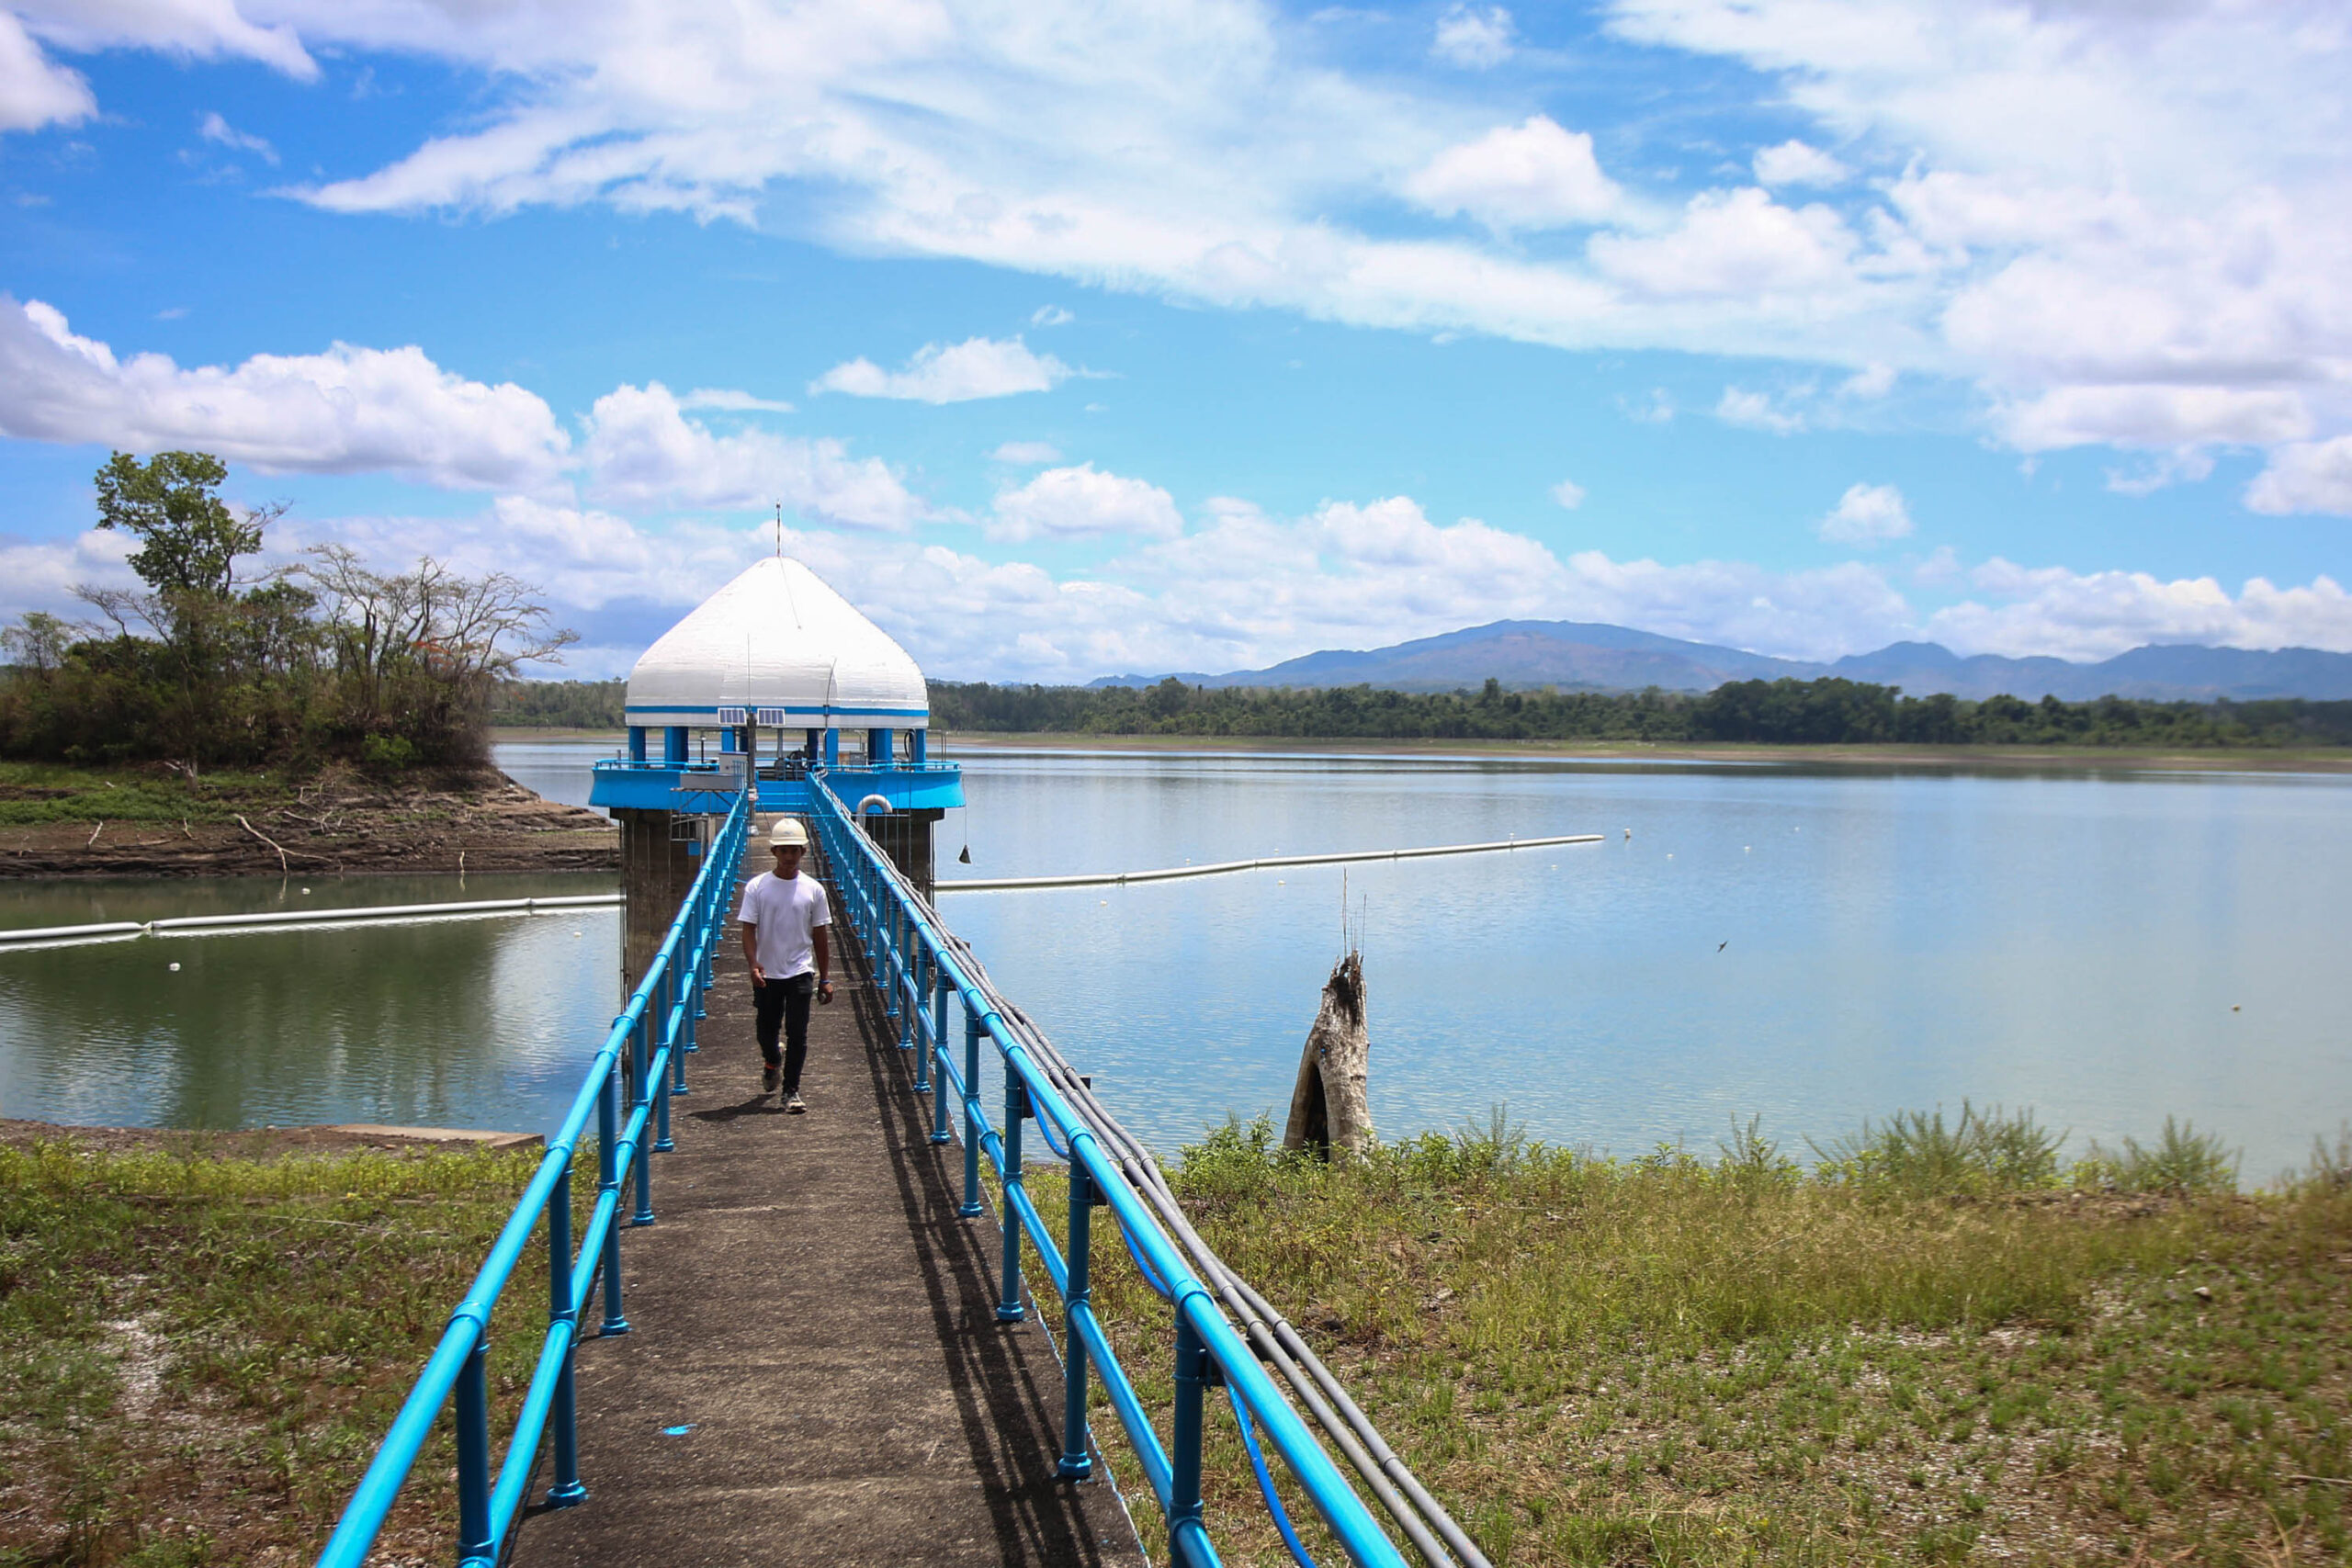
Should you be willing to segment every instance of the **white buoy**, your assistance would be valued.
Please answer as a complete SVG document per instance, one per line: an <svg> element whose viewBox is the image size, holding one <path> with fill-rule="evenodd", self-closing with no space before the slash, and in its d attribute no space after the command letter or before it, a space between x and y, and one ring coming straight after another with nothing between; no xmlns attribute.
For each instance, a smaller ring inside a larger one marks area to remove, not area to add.
<svg viewBox="0 0 2352 1568"><path fill-rule="evenodd" d="M181 970L181 964L177 962L174 962L169 964L169 972L176 973Z"/></svg>

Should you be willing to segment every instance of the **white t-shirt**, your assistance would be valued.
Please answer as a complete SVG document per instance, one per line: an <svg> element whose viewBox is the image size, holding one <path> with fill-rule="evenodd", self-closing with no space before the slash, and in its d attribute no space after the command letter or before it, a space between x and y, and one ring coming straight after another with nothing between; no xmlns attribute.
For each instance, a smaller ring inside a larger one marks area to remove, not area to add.
<svg viewBox="0 0 2352 1568"><path fill-rule="evenodd" d="M769 872L754 876L743 887L737 916L739 923L756 926L755 950L757 965L771 979L814 972L813 931L830 925L829 899L823 886L806 871L786 881Z"/></svg>

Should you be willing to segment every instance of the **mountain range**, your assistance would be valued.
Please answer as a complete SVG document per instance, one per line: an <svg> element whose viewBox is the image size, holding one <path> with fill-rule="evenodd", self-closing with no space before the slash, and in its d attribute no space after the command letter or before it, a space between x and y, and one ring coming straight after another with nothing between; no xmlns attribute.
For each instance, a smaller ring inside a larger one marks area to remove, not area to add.
<svg viewBox="0 0 2352 1568"><path fill-rule="evenodd" d="M1832 676L1899 687L1911 696L1944 693L1973 700L2002 694L2036 701L2045 694L2077 702L2109 694L2154 700L2352 699L2352 655L2299 647L2267 651L2187 645L2147 645L2095 663L2080 663L2047 657L1958 656L1937 643L1905 642L1824 663L1787 660L1599 623L1500 621L1371 650L1323 650L1258 670L1213 674L1176 671L1174 679L1203 686L1327 687L1362 684L1404 691L1450 691L1497 679L1507 688L1706 691L1730 681ZM1151 685L1169 676L1127 674L1094 680L1095 687Z"/></svg>

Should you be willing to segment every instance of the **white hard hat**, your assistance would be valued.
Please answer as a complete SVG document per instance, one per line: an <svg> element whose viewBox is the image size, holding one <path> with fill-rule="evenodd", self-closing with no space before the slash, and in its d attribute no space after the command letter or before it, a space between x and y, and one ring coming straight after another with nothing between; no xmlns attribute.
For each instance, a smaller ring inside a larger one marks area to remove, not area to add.
<svg viewBox="0 0 2352 1568"><path fill-rule="evenodd" d="M769 836L771 848L792 847L807 848L809 841L807 830L797 818L787 817L780 819L773 827Z"/></svg>

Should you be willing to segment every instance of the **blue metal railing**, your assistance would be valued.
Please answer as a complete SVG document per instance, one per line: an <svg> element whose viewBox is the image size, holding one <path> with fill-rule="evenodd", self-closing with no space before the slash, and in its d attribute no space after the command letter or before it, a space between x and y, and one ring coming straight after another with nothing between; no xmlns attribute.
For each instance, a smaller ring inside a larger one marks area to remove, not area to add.
<svg viewBox="0 0 2352 1568"><path fill-rule="evenodd" d="M670 1149L670 1099L687 1092L684 1056L696 1050L695 1033L751 822L750 797L737 795L667 936L606 1038L543 1159L407 1398L318 1560L321 1568L360 1568L445 1404L456 1403L460 1568L492 1568L520 1509L542 1439L552 1432L555 1465L548 1504L566 1506L588 1496L578 1470L572 1359L582 1309L601 1272L604 1302L601 1334L625 1333L618 1247L625 1182L634 1174L636 1192L629 1225L652 1224L650 1154ZM531 1237L544 1221L548 1235L548 1327L503 1460L492 1480L487 1371L488 1326L496 1303ZM599 1191L575 1256L572 1244L571 1163L592 1114L597 1121Z"/></svg>
<svg viewBox="0 0 2352 1568"><path fill-rule="evenodd" d="M1078 1479L1091 1468L1087 1413L1090 1367L1117 1416L1168 1522L1170 1555L1193 1568L1210 1568L1219 1561L1204 1521L1200 1475L1204 1391L1221 1382L1288 1469L1346 1552L1359 1564L1403 1567L1404 1559L1225 1315L1170 1235L992 1001L988 987L967 967L952 937L916 902L820 773L810 780L814 820L833 877L859 934L901 1047L915 1051L915 1090L933 1092L932 1143L949 1142L950 1094L963 1106L964 1193L960 1213L981 1213L979 1159L985 1153L998 1173L1003 1201L1003 1258L998 1318L1011 1322L1023 1315L1020 1242L1025 1233L1063 1304L1066 1389L1060 1473ZM1175 1398L1168 1443L1155 1430L1091 1308L1089 1278L1091 1210L1106 1207L1148 1280L1167 1296L1175 1313ZM1069 1163L1068 1222L1059 1246L1027 1192L1023 1177L1022 1122L1035 1118L1049 1145ZM991 1041L1003 1064L1006 1111L1000 1132L978 1095L982 1039ZM960 1000L964 1018L962 1061L956 1062L948 1023L951 996Z"/></svg>

